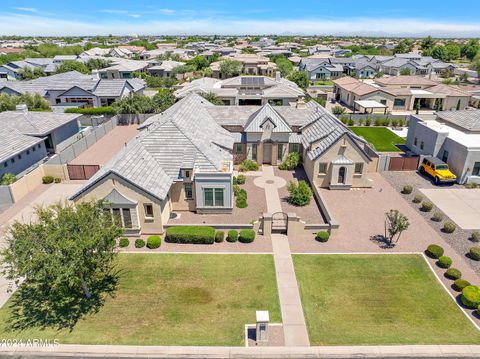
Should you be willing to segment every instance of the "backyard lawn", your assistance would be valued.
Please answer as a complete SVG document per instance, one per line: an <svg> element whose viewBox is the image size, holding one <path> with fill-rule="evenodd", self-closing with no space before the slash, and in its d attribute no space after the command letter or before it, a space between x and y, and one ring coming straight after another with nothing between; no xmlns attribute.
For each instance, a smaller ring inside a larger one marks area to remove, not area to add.
<svg viewBox="0 0 480 359"><path fill-rule="evenodd" d="M293 259L300 289L311 345L366 345L411 344L478 344L480 340L480 333L465 316L438 282L424 260L420 255L295 255Z"/></svg>
<svg viewBox="0 0 480 359"><path fill-rule="evenodd" d="M401 150L395 145L400 144L405 144L405 140L392 132L388 129L383 127L366 127L350 127L351 130L356 134L364 138L368 142L373 145L376 151L383 152L400 152Z"/></svg>
<svg viewBox="0 0 480 359"><path fill-rule="evenodd" d="M70 333L68 330L57 331L53 329L29 329L19 332L8 331L7 323L9 316L9 301L0 311L0 337L20 339L36 338L43 339L58 339L61 344L73 343L82 344L126 344L149 345L209 345L238 346L244 344L244 324L255 323L255 310L269 310L272 323L281 321L273 260L272 255L218 255L174 254L119 254L118 266L123 272L115 298L109 298L99 312L79 321Z"/></svg>

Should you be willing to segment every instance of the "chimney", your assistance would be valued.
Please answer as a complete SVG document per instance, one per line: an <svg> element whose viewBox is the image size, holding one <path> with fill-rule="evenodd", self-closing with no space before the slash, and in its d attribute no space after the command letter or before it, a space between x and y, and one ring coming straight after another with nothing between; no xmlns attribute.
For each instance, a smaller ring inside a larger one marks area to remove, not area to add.
<svg viewBox="0 0 480 359"><path fill-rule="evenodd" d="M98 70L97 69L93 69L92 72L92 77L95 79L100 79L100 75Z"/></svg>
<svg viewBox="0 0 480 359"><path fill-rule="evenodd" d="M275 76L275 80L276 82L280 82L281 78L281 74L280 71L276 71Z"/></svg>
<svg viewBox="0 0 480 359"><path fill-rule="evenodd" d="M301 99L297 101L296 106L297 109L304 109L306 108L305 103L303 99Z"/></svg>
<svg viewBox="0 0 480 359"><path fill-rule="evenodd" d="M16 111L19 112L24 112L24 113L28 112L28 108L26 104L19 104L17 105L16 106Z"/></svg>

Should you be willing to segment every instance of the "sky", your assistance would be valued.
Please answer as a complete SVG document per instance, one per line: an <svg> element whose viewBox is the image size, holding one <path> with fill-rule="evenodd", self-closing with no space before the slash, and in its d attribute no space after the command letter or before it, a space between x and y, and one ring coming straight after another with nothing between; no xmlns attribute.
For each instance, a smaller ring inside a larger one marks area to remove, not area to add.
<svg viewBox="0 0 480 359"><path fill-rule="evenodd" d="M298 1L274 0L208 1L178 0L174 1L144 0L84 0L80 1L64 0L18 0L14 1L0 0L3 5L0 14L0 35L72 36L79 35L187 35L194 34L209 35L213 34L226 35L260 34L303 35L417 36L460 37L480 37L480 0L458 0L447 4L446 0L358 1L345 0L341 1L308 0Z"/></svg>

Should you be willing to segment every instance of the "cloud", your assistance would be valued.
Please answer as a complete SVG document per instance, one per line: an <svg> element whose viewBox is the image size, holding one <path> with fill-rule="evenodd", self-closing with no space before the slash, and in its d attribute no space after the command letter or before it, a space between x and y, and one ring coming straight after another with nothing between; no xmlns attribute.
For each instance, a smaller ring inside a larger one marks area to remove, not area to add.
<svg viewBox="0 0 480 359"><path fill-rule="evenodd" d="M139 18L142 16L139 14L128 14L128 16L135 18Z"/></svg>
<svg viewBox="0 0 480 359"><path fill-rule="evenodd" d="M15 7L14 9L19 11L30 12L35 13L39 11L35 8L29 7Z"/></svg>
<svg viewBox="0 0 480 359"><path fill-rule="evenodd" d="M344 19L321 18L299 19L254 20L215 18L184 18L178 17L165 20L155 19L134 23L121 18L108 18L101 21L90 22L60 18L4 12L0 16L0 33L7 35L56 35L60 36L71 35L87 35L108 34L123 35L131 33L150 35L219 34L231 35L254 34L274 34L325 35L421 36L430 35L441 37L480 37L480 23L437 21L422 19L398 18L355 18ZM112 9L103 11L113 14L120 14L136 17L125 10L119 10Z"/></svg>
<svg viewBox="0 0 480 359"><path fill-rule="evenodd" d="M175 13L175 10L171 9L167 9L165 8L163 9L159 9L159 12L165 14L171 14Z"/></svg>

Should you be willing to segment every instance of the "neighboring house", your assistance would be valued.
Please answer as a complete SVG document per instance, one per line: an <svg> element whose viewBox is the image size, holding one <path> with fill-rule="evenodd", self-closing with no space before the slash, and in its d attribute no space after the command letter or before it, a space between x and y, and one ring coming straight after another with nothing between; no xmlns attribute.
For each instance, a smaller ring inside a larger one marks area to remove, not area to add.
<svg viewBox="0 0 480 359"><path fill-rule="evenodd" d="M19 72L24 68L28 68L32 70L36 68L40 68L47 74L53 73L56 69L59 63L54 63L52 58L28 58L23 60L15 61L10 62L1 66L0 67L0 79L15 80L21 79Z"/></svg>
<svg viewBox="0 0 480 359"><path fill-rule="evenodd" d="M407 145L411 151L419 155L429 155L434 156L446 162L457 176L459 183L480 183L480 110L462 110L464 111L444 112L439 112L435 115L431 116L425 115L410 115Z"/></svg>
<svg viewBox="0 0 480 359"><path fill-rule="evenodd" d="M221 72L221 61L228 59L233 60L241 62L242 66L241 70L241 74L251 75L255 75L268 76L273 77L277 69L276 63L270 62L268 57L259 56L254 54L240 54L233 57L223 57L218 61L209 65L212 71L212 77L220 79L224 79L224 75Z"/></svg>
<svg viewBox="0 0 480 359"><path fill-rule="evenodd" d="M0 161L0 177L5 173L11 173L18 175L29 168L37 164L47 157L49 153L54 153L58 144L69 138L79 132L78 118L82 115L76 114L69 114L50 112L29 112L24 105L19 105L16 111L8 111L0 113Z"/></svg>
<svg viewBox="0 0 480 359"><path fill-rule="evenodd" d="M421 110L455 110L460 103L459 109L464 109L468 106L471 96L469 93L461 90L457 87L441 84L435 82L419 76L397 76L375 79L375 83L367 83L351 77L344 77L334 81L334 87L333 91L335 100L339 101L356 110L360 109L358 101L374 101L383 106L388 111L415 111L418 103Z"/></svg>
<svg viewBox="0 0 480 359"><path fill-rule="evenodd" d="M333 115L313 101L302 107L244 106L215 106L196 94L191 93L163 113L151 117L142 125L140 134L133 140L113 159L90 179L71 199L75 201L82 201L94 198L109 201L108 209L128 232L139 233L163 233L171 212L192 211L203 214L218 213L231 213L233 208L233 163L238 163L248 158L262 164L278 165L291 152L303 153L304 167L313 186L337 189L347 189L353 187L371 187L368 174L374 153L364 140L355 135Z"/></svg>
<svg viewBox="0 0 480 359"><path fill-rule="evenodd" d="M103 79L130 79L134 77L134 72L145 72L152 64L151 62L139 60L125 60L123 59L108 67L98 70L99 75Z"/></svg>
<svg viewBox="0 0 480 359"><path fill-rule="evenodd" d="M10 95L19 95L28 93L39 94L50 102L51 106L59 106L96 107L110 105L115 101L131 94L138 93L142 93L145 86L144 81L137 78L125 80L123 79L110 80L100 79L97 74L85 75L75 71L44 77L29 81L0 81L0 93L6 93Z"/></svg>
<svg viewBox="0 0 480 359"><path fill-rule="evenodd" d="M176 98L185 98L190 92L201 93L213 93L219 97L226 105L262 105L268 103L281 106L288 106L304 99L305 93L294 82L281 78L278 73L275 79L263 76L239 76L224 80L219 80L211 78L201 78L185 84L179 89L175 91Z"/></svg>
<svg viewBox="0 0 480 359"><path fill-rule="evenodd" d="M74 201L80 201L95 198L108 200L112 215L117 215L122 226L129 231L145 233L162 233L172 211L195 211L199 213L230 213L233 208L233 178L232 151L234 140L233 136L214 121L206 110L213 105L198 95L192 94L163 113L151 117L142 132L133 140L113 159L90 179L82 189L71 197Z"/></svg>
<svg viewBox="0 0 480 359"><path fill-rule="evenodd" d="M184 62L173 61L169 60L165 60L159 65L152 66L147 68L147 71L149 75L160 77L170 77L173 69L176 67L181 66L185 64Z"/></svg>
<svg viewBox="0 0 480 359"><path fill-rule="evenodd" d="M336 63L331 63L329 59L305 58L300 62L299 67L299 71L306 71L309 81L320 80L331 80L339 78L343 76L344 70L344 65Z"/></svg>

